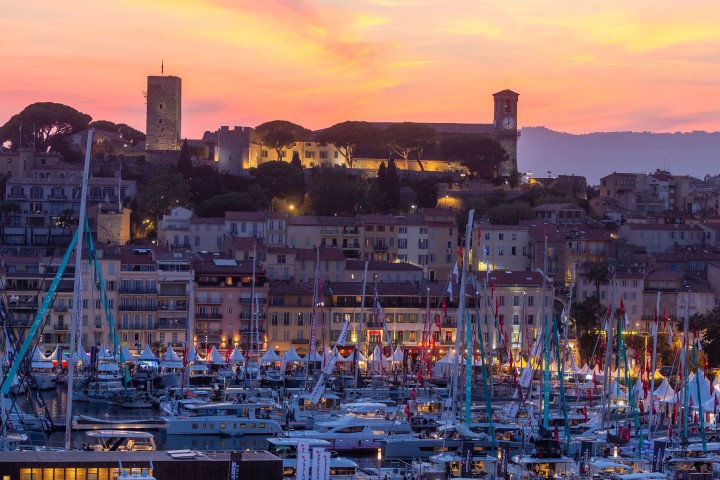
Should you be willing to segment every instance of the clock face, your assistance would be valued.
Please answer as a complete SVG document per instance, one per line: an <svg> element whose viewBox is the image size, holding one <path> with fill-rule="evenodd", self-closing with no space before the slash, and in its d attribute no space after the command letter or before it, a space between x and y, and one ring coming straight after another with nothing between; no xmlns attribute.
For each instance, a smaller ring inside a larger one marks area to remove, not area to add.
<svg viewBox="0 0 720 480"><path fill-rule="evenodd" d="M514 128L515 126L515 122L513 118L509 117L505 117L503 120L502 124L504 128L509 130Z"/></svg>

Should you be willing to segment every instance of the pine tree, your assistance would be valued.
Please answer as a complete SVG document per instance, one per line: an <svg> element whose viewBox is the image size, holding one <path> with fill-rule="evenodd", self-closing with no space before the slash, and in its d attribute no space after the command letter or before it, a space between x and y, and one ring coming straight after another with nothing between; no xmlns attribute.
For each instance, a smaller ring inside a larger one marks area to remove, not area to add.
<svg viewBox="0 0 720 480"><path fill-rule="evenodd" d="M303 169L303 166L299 156L299 153L297 151L293 151L293 156L290 163L294 166L300 169Z"/></svg>
<svg viewBox="0 0 720 480"><path fill-rule="evenodd" d="M184 178L189 179L192 177L193 171L193 167L191 158L190 149L187 143L187 140L185 139L182 144L180 152L180 156L178 159L178 171L182 174Z"/></svg>
<svg viewBox="0 0 720 480"><path fill-rule="evenodd" d="M387 172L385 178L385 184L383 189L388 200L389 205L391 209L397 209L400 198L400 178L393 158L391 157L388 161Z"/></svg>

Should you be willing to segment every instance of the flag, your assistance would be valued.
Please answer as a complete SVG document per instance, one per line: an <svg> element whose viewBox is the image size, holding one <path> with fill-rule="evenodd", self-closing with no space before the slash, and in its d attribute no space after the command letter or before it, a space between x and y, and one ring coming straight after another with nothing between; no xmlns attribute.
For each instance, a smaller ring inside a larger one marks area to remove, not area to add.
<svg viewBox="0 0 720 480"><path fill-rule="evenodd" d="M459 280L459 274L458 263L456 262L452 273L455 277L455 281L458 282Z"/></svg>
<svg viewBox="0 0 720 480"><path fill-rule="evenodd" d="M672 347L673 343L673 329L671 324L668 329L669 338L668 336L669 345Z"/></svg>
<svg viewBox="0 0 720 480"><path fill-rule="evenodd" d="M406 403L404 411L407 417L408 422L410 421L411 417L411 412L410 407L408 403Z"/></svg>
<svg viewBox="0 0 720 480"><path fill-rule="evenodd" d="M624 313L625 329L628 330L629 330L630 326L630 322L627 313Z"/></svg>
<svg viewBox="0 0 720 480"><path fill-rule="evenodd" d="M494 294L495 290L494 282L495 281L491 282L491 298L494 298Z"/></svg>
<svg viewBox="0 0 720 480"><path fill-rule="evenodd" d="M448 288L447 291L450 299L452 302L453 294L452 285L452 281L451 280L448 284Z"/></svg>
<svg viewBox="0 0 720 480"><path fill-rule="evenodd" d="M621 315L625 313L625 309L624 304L622 298L620 298L620 311Z"/></svg>

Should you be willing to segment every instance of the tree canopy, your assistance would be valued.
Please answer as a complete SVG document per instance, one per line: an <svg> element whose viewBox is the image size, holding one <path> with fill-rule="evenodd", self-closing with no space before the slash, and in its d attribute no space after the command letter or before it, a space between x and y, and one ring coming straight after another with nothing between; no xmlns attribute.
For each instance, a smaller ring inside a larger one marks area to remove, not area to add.
<svg viewBox="0 0 720 480"><path fill-rule="evenodd" d="M487 136L479 134L472 134L446 138L440 143L441 157L447 160L458 161L471 172L485 179L491 179L497 177L497 169L500 164L509 160L509 156L503 147L495 140Z"/></svg>
<svg viewBox="0 0 720 480"><path fill-rule="evenodd" d="M37 150L44 151L54 144L55 140L84 129L88 127L92 117L64 104L49 102L38 102L28 106L19 113L11 117L0 129L0 144L10 142L13 148L20 147L20 134L22 130L22 146L30 146L34 145Z"/></svg>
<svg viewBox="0 0 720 480"><path fill-rule="evenodd" d="M701 315L694 315L693 319L699 330L702 338L701 343L703 349L706 353L708 362L710 367L715 367L720 366L720 306L716 306L713 310Z"/></svg>
<svg viewBox="0 0 720 480"><path fill-rule="evenodd" d="M296 142L303 141L307 141L312 139L312 132L301 126L285 120L274 120L259 125L255 128L255 132L259 140L265 145L272 149L276 150L278 161L282 158L282 150L293 147Z"/></svg>
<svg viewBox="0 0 720 480"><path fill-rule="evenodd" d="M608 284L610 279L610 272L606 264L597 262L596 262L591 265L589 270L583 274L586 279L595 285L596 290L595 295L598 299L600 296L600 286Z"/></svg>
<svg viewBox="0 0 720 480"><path fill-rule="evenodd" d="M190 197L190 188L187 182L181 173L177 172L175 168L159 168L144 186L139 190L137 200L138 210L142 216L148 216L154 220L176 206L186 206Z"/></svg>
<svg viewBox="0 0 720 480"><path fill-rule="evenodd" d="M355 148L360 144L365 145L372 145L377 144L382 132L371 123L362 121L346 121L334 125L317 133L316 138L317 142L333 144L344 158L348 168L353 168L353 161Z"/></svg>
<svg viewBox="0 0 720 480"><path fill-rule="evenodd" d="M384 134L388 149L402 158L407 162L411 154L416 153L416 159L422 171L424 170L420 157L424 148L432 144L436 141L437 133L435 129L428 125L420 123L406 122L392 124L386 128Z"/></svg>
<svg viewBox="0 0 720 480"><path fill-rule="evenodd" d="M270 205L270 201L259 186L254 185L243 192L238 192L226 193L212 197L204 201L195 209L195 213L199 216L216 217L222 217L226 211L254 211L267 209Z"/></svg>
<svg viewBox="0 0 720 480"><path fill-rule="evenodd" d="M146 135L140 131L133 128L124 123L116 124L113 122L105 120L98 120L90 123L89 126L99 130L116 133L133 145L137 145L141 141L146 141Z"/></svg>
<svg viewBox="0 0 720 480"><path fill-rule="evenodd" d="M279 161L269 161L261 164L252 172L258 183L264 192L267 198L291 199L298 204L302 203L306 188L303 170L290 163Z"/></svg>
<svg viewBox="0 0 720 480"><path fill-rule="evenodd" d="M334 215L352 215L366 210L368 197L367 192L367 183L352 174L344 167L334 167L324 166L313 169L308 191L311 204L311 209L315 215L327 216Z"/></svg>

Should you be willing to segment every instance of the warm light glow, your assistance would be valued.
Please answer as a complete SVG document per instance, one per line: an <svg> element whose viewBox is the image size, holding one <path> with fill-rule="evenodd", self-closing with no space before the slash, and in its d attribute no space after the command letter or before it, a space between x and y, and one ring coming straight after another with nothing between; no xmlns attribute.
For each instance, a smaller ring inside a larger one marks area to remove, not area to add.
<svg viewBox="0 0 720 480"><path fill-rule="evenodd" d="M720 101L713 79L720 77L720 65L713 60L720 35L716 25L720 4L711 0L696 0L691 7L681 2L576 2L569 5L540 0L535 2L403 2L396 0L325 2L319 0L248 2L174 0L97 2L78 0L70 10L65 3L28 0L3 5L3 70L6 80L0 84L0 125L33 101L52 101L68 104L98 119L107 119L145 130L146 75L161 75L160 64L164 59L164 74L183 77L182 138L197 138L221 125L254 125L281 117L316 130L344 120L467 122L492 123L492 94L507 87L521 94L519 126L544 125L556 130L578 133L594 131L715 131ZM269 75L280 66L293 75ZM48 37L54 42L52 56L46 51ZM412 10L412 29L408 26L408 10ZM243 62L227 62L228 58L242 58Z"/></svg>

